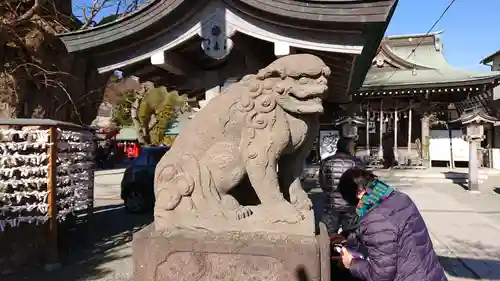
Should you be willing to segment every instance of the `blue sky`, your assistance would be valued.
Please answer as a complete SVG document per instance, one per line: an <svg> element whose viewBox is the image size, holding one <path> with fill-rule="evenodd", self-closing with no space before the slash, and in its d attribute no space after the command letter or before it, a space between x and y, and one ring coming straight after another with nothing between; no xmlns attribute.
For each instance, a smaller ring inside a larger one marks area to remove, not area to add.
<svg viewBox="0 0 500 281"><path fill-rule="evenodd" d="M481 69L488 70L488 68L479 64L480 60L490 54L500 49L500 28L499 24L500 0L456 0L453 5L433 31L444 30L442 37L444 45L445 56L451 64L457 67L469 69ZM395 35L421 33L426 33L452 0L400 0L395 13L387 31L387 35ZM92 0L74 0L75 6L80 5L89 6ZM103 17L102 12L97 18ZM79 14L75 8L75 14ZM106 12L112 12L110 8Z"/></svg>
<svg viewBox="0 0 500 281"><path fill-rule="evenodd" d="M444 50L446 58L451 65L462 68L471 69L483 69L488 70L489 68L479 65L480 60L490 54L500 49L500 26L499 24L500 0L456 0L440 22L432 31L445 30L441 36L444 44ZM400 0L398 6L387 31L387 35L395 35L419 33L426 33L448 5L451 0Z"/></svg>

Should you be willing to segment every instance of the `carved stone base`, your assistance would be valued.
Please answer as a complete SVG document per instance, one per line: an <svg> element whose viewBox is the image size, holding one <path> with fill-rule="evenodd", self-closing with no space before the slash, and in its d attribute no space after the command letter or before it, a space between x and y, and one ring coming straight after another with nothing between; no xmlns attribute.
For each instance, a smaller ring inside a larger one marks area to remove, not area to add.
<svg viewBox="0 0 500 281"><path fill-rule="evenodd" d="M153 224L135 234L133 242L134 281L228 281L232 280L245 281L272 281L317 281L329 279L329 264L329 258L321 248L328 244L328 237L323 236L319 241L314 237L280 234L224 232L217 233L200 231L173 230L169 232L156 230ZM320 259L328 259L322 263Z"/></svg>

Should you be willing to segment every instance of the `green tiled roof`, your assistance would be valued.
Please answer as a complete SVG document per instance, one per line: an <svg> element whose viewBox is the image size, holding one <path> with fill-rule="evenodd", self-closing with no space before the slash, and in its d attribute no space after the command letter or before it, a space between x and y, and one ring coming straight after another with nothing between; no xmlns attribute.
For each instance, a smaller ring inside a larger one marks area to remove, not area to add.
<svg viewBox="0 0 500 281"><path fill-rule="evenodd" d="M489 72L455 69L450 68L446 69L423 69L412 71L414 70L383 70L371 69L368 73L362 88L362 90L377 88L394 88L406 86L413 86L418 85L423 87L456 86L477 84L498 78L500 78L500 72Z"/></svg>
<svg viewBox="0 0 500 281"><path fill-rule="evenodd" d="M165 129L165 135L176 135L180 134L181 125L179 121L177 120L175 120L172 124Z"/></svg>
<svg viewBox="0 0 500 281"><path fill-rule="evenodd" d="M500 72L466 70L453 67L447 61L444 55L443 45L439 36L440 32L427 35L388 36L382 44L384 49L389 55L404 61L412 65L415 69L408 68L404 69L386 68L379 68L373 65L368 72L360 91L367 90L408 88L418 86L419 88L434 87L456 87L488 83L500 78ZM417 45L421 38L434 36L434 44L425 43L421 45ZM404 39L414 43L409 45L401 44L402 37Z"/></svg>
<svg viewBox="0 0 500 281"><path fill-rule="evenodd" d="M134 127L125 127L121 129L120 130L119 134L116 137L117 140L126 141L132 141L137 140L137 135L136 131Z"/></svg>
<svg viewBox="0 0 500 281"><path fill-rule="evenodd" d="M178 135L187 122L189 122L189 117L193 114L188 112L180 116L172 125L165 129L165 135ZM137 140L137 135L136 131L134 127L123 127L125 128L121 128L119 133L116 137L117 140L126 141L132 141Z"/></svg>
<svg viewBox="0 0 500 281"><path fill-rule="evenodd" d="M436 50L436 45L422 45L416 48L413 46L407 46L387 47L393 54L402 59L418 66L435 69L454 69L447 61L442 50L442 45L439 45L438 50Z"/></svg>
<svg viewBox="0 0 500 281"><path fill-rule="evenodd" d="M185 113L181 115L169 126L165 129L165 135L179 135L182 129L189 121L190 117L193 113L191 112L185 112Z"/></svg>

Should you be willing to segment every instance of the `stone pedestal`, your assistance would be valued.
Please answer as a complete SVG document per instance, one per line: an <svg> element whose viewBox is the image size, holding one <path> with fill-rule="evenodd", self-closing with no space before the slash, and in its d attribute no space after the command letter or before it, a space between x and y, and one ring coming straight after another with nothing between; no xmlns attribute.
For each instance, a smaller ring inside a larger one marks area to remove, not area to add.
<svg viewBox="0 0 500 281"><path fill-rule="evenodd" d="M134 235L133 245L134 281L261 281L330 281L329 263L329 249L319 250L330 246L328 237L325 233L316 237L286 235L282 234L231 232L223 232L217 233L198 230L174 230L170 232L157 230L152 224Z"/></svg>

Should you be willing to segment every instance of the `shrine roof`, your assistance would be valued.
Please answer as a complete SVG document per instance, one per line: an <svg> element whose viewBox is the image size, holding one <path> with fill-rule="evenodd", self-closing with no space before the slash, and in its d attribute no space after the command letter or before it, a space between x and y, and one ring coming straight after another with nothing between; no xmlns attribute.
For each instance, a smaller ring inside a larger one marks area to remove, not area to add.
<svg viewBox="0 0 500 281"><path fill-rule="evenodd" d="M410 68L430 68L435 69L450 68L451 66L446 60L444 53L444 47L440 37L443 31L439 31L428 34L416 34L406 35L388 36L383 39L381 45L390 57L396 57L410 64Z"/></svg>
<svg viewBox="0 0 500 281"><path fill-rule="evenodd" d="M352 25L367 23L376 23L387 22L398 0L321 0L317 1L295 0L218 0L253 17L279 25L289 25L299 28L324 28L333 24L338 27L334 30L352 29ZM60 35L69 52L80 51L93 48L123 39L136 40L140 37L153 36L167 32L201 9L211 1L201 0L154 0L139 9L113 22L82 30L65 33ZM300 24L289 21L301 21ZM322 22L325 26L319 26Z"/></svg>
<svg viewBox="0 0 500 281"><path fill-rule="evenodd" d="M359 125L364 125L365 123L365 118L360 116L350 116L348 117L342 117L335 120L335 124L336 126L341 125L347 123L353 123Z"/></svg>
<svg viewBox="0 0 500 281"><path fill-rule="evenodd" d="M191 118L193 116L194 112L184 112L174 120L170 126L166 127L164 133L166 135L179 135L183 128L184 128Z"/></svg>
<svg viewBox="0 0 500 281"><path fill-rule="evenodd" d="M34 126L61 127L78 130L91 130L90 127L63 121L49 119L27 118L14 118L10 119L0 119L0 125L17 126Z"/></svg>
<svg viewBox="0 0 500 281"><path fill-rule="evenodd" d="M452 121L451 119L450 123L459 122L463 124L478 123L494 123L498 121L499 120L497 117L489 115L488 113L481 109L477 109L470 111L463 114L458 118Z"/></svg>
<svg viewBox="0 0 500 281"><path fill-rule="evenodd" d="M198 89L205 88L195 83L189 78L192 73L201 74L221 66L229 60L230 56L215 58L206 54L211 49L204 46L216 40L209 40L215 36L232 47L225 49L229 54L235 45L233 53L254 53L263 61L268 61L267 53L258 51L264 50L273 56L272 49L265 45L260 49L245 43L253 40L273 44L282 43L298 52L318 53L322 59L333 61L329 65L333 73L337 73L340 77L328 85L336 91L345 93L356 90L361 86L396 6L399 0L318 0L314 1L298 0L153 0L138 10L115 21L88 29L59 35L68 52L77 54L92 62L101 74L118 69L128 73L134 68L137 72L151 68L158 70L168 78L161 80L167 83ZM223 32L216 36L211 28L216 26Z"/></svg>
<svg viewBox="0 0 500 281"><path fill-rule="evenodd" d="M133 141L137 140L137 133L135 128L133 127L122 127L119 132L116 136L116 140L123 141Z"/></svg>
<svg viewBox="0 0 500 281"><path fill-rule="evenodd" d="M495 82L500 79L500 72L467 70L454 67L448 63L445 57L444 52L443 44L440 38L441 31L428 34L418 34L395 36L388 36L383 39L377 55L372 62L372 66L368 72L362 87L360 91L366 91L384 89L431 88L429 87L451 87L471 85L477 85Z"/></svg>
<svg viewBox="0 0 500 281"><path fill-rule="evenodd" d="M384 89L409 88L418 86L419 88L438 87L446 87L474 85L490 83L500 79L500 72L488 72L457 69L422 69L418 70L404 70L390 71L370 70L365 79L362 90L377 89L383 88Z"/></svg>
<svg viewBox="0 0 500 281"><path fill-rule="evenodd" d="M481 60L480 64L487 64L493 61L495 57L496 57L500 56L500 50L496 51L495 53L491 54L485 58Z"/></svg>

